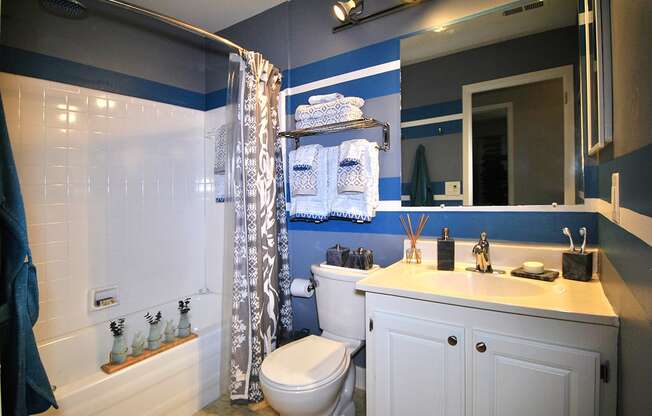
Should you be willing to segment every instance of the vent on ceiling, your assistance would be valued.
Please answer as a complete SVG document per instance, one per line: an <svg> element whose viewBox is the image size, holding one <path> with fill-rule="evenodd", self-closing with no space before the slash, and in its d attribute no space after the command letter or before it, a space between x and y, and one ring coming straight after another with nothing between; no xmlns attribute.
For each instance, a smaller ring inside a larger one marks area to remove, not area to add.
<svg viewBox="0 0 652 416"><path fill-rule="evenodd" d="M517 14L526 11L537 9L544 6L544 0L540 0L530 3L529 3L523 6L519 6L503 11L503 16L509 16Z"/></svg>
<svg viewBox="0 0 652 416"><path fill-rule="evenodd" d="M508 16L523 12L523 7L519 6L508 10L505 10L503 13L504 16Z"/></svg>
<svg viewBox="0 0 652 416"><path fill-rule="evenodd" d="M545 1L541 0L525 5L524 8L526 10L531 10L539 8L544 6L544 2Z"/></svg>

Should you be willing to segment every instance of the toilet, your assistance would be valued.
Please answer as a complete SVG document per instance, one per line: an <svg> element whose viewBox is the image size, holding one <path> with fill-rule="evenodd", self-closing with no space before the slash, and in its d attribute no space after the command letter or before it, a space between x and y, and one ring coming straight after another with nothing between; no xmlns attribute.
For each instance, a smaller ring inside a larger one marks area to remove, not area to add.
<svg viewBox="0 0 652 416"><path fill-rule="evenodd" d="M276 349L266 357L261 366L260 379L263 392L268 403L282 416L354 416L353 392L355 387L355 366L352 362L351 355L362 343L365 338L364 316L365 302L363 293L355 290L355 282L369 275L359 270L313 265L311 269L317 285L316 292L317 310L320 327L323 331L320 337L311 335Z"/></svg>

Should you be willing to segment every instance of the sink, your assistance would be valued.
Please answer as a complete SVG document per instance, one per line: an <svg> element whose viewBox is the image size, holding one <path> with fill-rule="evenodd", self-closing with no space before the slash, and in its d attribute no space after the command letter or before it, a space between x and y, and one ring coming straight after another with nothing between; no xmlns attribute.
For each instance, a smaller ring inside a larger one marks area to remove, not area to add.
<svg viewBox="0 0 652 416"><path fill-rule="evenodd" d="M535 296L543 294L546 290L545 288L535 282L507 276L485 275L473 272L453 271L426 271L418 274L416 277L425 290L435 290L452 294L457 294L469 296L510 298Z"/></svg>

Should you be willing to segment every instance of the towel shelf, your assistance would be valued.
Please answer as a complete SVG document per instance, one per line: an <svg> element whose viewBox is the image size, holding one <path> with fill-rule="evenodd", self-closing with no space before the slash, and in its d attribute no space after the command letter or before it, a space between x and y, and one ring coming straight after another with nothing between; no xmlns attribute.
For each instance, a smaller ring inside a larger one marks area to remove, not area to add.
<svg viewBox="0 0 652 416"><path fill-rule="evenodd" d="M334 133L349 130L353 130L380 127L383 129L383 144L378 146L378 150L386 151L390 151L390 127L388 122L382 122L372 118L363 118L361 119L324 125L310 128L281 132L280 131L279 136L294 139L296 148L300 147L300 137L311 136Z"/></svg>

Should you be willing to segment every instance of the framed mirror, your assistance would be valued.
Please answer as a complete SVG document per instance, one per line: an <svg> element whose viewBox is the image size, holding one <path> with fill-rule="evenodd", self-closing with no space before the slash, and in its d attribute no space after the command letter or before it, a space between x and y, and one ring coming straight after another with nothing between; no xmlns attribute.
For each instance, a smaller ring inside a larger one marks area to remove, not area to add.
<svg viewBox="0 0 652 416"><path fill-rule="evenodd" d="M586 34L581 24L585 19L581 3L605 0L532 0L516 2L446 25L401 39L401 93L402 205L407 206L493 206L573 204L583 204L584 177L583 172L589 137L589 126L598 126L598 113L588 116L598 105L589 106L588 93L591 88L582 83L588 79L585 70L591 59L585 53ZM595 76L595 102L601 101L597 80L602 78Z"/></svg>
<svg viewBox="0 0 652 416"><path fill-rule="evenodd" d="M610 0L579 0L578 20L580 40L580 73L582 116L581 135L587 146L588 154L593 155L610 143L613 137L612 126L612 98L611 37Z"/></svg>

